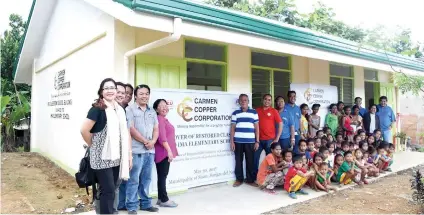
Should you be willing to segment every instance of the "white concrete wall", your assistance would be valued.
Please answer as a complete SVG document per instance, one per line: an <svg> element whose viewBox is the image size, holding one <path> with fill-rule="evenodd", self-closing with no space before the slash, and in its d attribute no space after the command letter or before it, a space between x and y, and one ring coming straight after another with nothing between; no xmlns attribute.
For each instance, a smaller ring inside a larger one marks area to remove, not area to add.
<svg viewBox="0 0 424 215"><path fill-rule="evenodd" d="M97 91L100 83L103 79L114 75L113 59L114 41L114 19L81 1L59 0L49 25L40 56L34 70L38 70L49 64L50 66L34 74L33 83L35 90L32 103L33 109L32 134L31 151L38 151L54 160L69 172L75 172L78 168L79 162L84 154L83 146L84 142L80 133L80 128L92 103L97 97ZM70 88L59 90L55 89L55 78L60 70L65 70L64 82L70 82ZM58 100L72 100L72 104L65 105L48 106L49 102ZM51 115L56 113L69 114L69 119L52 118ZM86 46L81 46L101 34L106 31L106 35ZM55 97L56 94L68 93L69 95ZM58 112L57 108L63 108L63 112ZM68 55L73 49L78 51Z"/></svg>

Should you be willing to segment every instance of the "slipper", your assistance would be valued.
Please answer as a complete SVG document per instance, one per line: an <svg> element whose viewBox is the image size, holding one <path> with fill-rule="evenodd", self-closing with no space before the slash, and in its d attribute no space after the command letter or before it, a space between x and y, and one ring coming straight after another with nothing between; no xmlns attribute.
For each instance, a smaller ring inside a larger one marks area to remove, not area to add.
<svg viewBox="0 0 424 215"><path fill-rule="evenodd" d="M268 189L264 188L266 189L263 189L263 191L270 194L275 195L277 194L275 190L273 188L272 190Z"/></svg>

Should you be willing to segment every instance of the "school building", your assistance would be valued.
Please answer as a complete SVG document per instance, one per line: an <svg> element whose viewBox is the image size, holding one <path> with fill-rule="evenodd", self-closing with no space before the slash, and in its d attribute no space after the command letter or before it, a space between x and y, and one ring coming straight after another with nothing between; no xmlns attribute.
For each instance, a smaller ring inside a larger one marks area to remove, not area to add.
<svg viewBox="0 0 424 215"><path fill-rule="evenodd" d="M401 70L407 74L424 74L424 63L404 56L388 53L325 34L230 10L215 7L196 2L178 0L34 0L30 14L24 40L21 45L15 73L15 83L27 83L32 85L31 150L41 152L69 171L74 173L83 154L83 140L79 132L81 124L96 95L101 80L109 76L118 81L135 85L144 83L153 88L189 89L251 94L253 106L260 105L263 93L285 96L291 84L316 84L337 87L338 99L352 105L354 97L362 97L365 108L372 102L378 103L378 98L383 95L387 96L389 104L396 113L403 113L403 100L412 101L408 105L412 105L419 99L414 97L403 97L394 85L391 77L394 70ZM409 112L416 114L422 112L422 106ZM401 131L402 118L396 130Z"/></svg>

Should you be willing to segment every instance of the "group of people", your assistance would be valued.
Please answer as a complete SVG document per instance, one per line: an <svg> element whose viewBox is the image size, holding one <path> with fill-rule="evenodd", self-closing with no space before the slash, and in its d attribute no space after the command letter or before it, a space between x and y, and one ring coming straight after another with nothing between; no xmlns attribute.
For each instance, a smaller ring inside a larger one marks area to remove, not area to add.
<svg viewBox="0 0 424 215"><path fill-rule="evenodd" d="M175 140L175 130L173 125L167 120L168 106L165 99L159 99L154 102L153 107L149 107L150 89L148 85L139 85L135 89L129 84L124 84L120 82L115 82L111 77L102 81L98 90L98 97L92 105L82 126L81 131L82 137L89 147L90 166L93 170L99 193L96 203L96 212L100 214L117 214L119 210L127 210L129 214L136 214L139 208L144 211L157 212L158 208L153 206L149 194L149 190L153 165L156 165L158 197L157 205L163 207L177 207L176 203L168 198L166 187L166 180L172 160L178 155ZM136 100L132 103L133 94Z"/></svg>
<svg viewBox="0 0 424 215"><path fill-rule="evenodd" d="M275 186L283 186L291 198L297 198L297 194L307 194L303 188L305 184L313 189L322 191L337 190L332 184L336 183L342 186L354 182L360 185L368 184L367 177L374 177L391 170L390 167L393 162L394 145L392 143L391 130L395 123L396 119L392 109L387 104L387 97L381 96L379 100L379 105L371 104L368 109L362 108L362 99L358 96L353 107L345 105L341 101L336 104L331 104L323 126L321 126L321 118L318 114L320 108L320 104L313 104L310 112L308 104L296 105L296 91L289 91L287 95L288 101L287 105L283 96L277 96L274 101L276 108L272 108L272 97L269 93L263 96L263 106L253 109L249 107L249 97L245 94L240 94L239 99L240 109L233 112L232 116L230 136L231 147L235 155L235 170L236 180L232 186L237 187L243 183L260 188L267 192L275 193ZM243 158L246 163L246 178L243 173ZM266 156L260 164L260 156L264 150Z"/></svg>

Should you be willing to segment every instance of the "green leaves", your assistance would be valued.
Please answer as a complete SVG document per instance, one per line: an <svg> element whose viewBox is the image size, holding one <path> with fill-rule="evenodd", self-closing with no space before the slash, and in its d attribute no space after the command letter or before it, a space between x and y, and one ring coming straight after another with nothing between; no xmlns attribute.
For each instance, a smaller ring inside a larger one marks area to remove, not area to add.
<svg viewBox="0 0 424 215"><path fill-rule="evenodd" d="M423 76L413 75L408 75L404 73L400 72L395 72L393 75L393 80L396 86L398 87L402 94L409 92L418 97L420 93L424 93L424 78Z"/></svg>
<svg viewBox="0 0 424 215"><path fill-rule="evenodd" d="M3 115L3 114L6 109L7 105L9 105L10 100L11 102L11 97L9 96L1 96L1 115Z"/></svg>

